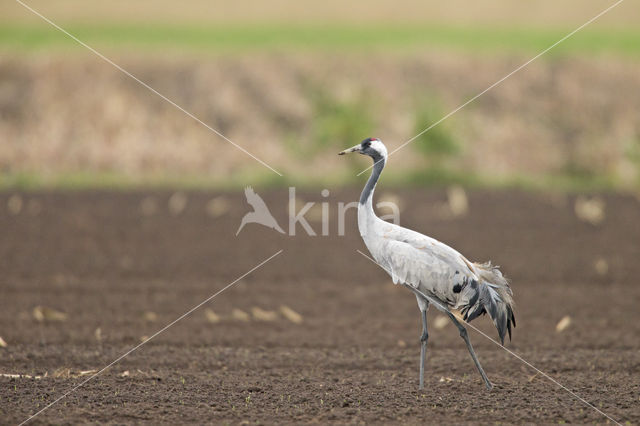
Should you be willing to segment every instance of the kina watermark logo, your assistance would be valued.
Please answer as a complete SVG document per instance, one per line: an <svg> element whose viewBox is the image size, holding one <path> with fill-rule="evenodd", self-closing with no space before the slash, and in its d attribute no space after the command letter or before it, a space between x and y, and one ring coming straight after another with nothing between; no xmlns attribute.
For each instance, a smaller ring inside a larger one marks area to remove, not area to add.
<svg viewBox="0 0 640 426"><path fill-rule="evenodd" d="M242 218L236 233L237 237L247 225L258 224L290 236L295 236L297 230L300 226L308 236L326 236L330 235L331 202L327 201L318 203L313 201L307 202L298 210L296 200L296 187L289 187L287 213L288 211L288 225L286 231L282 228L261 196L251 187L246 187L244 193L246 200L252 211L247 212ZM337 236L345 236L345 225L346 213L351 209L358 211L358 202L337 202ZM391 213L382 215L379 219L390 221L395 224L399 224L399 207L393 201L381 201L376 204L376 208L385 209ZM319 235L311 225L306 215L310 213L315 208L314 219L318 219L321 223L321 230ZM329 189L323 189L320 193L323 198L329 197ZM320 212L316 211L319 206Z"/></svg>
<svg viewBox="0 0 640 426"><path fill-rule="evenodd" d="M236 233L236 237L246 224L253 223L262 225L275 230L283 234L286 232L281 228L261 197L250 187L246 187L244 191L247 203L253 208L253 211L245 214Z"/></svg>

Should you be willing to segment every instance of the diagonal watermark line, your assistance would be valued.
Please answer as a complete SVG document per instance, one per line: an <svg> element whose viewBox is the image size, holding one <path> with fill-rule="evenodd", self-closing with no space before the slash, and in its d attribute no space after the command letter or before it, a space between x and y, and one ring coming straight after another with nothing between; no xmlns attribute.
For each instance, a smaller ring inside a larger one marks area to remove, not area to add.
<svg viewBox="0 0 640 426"><path fill-rule="evenodd" d="M261 262L226 286L195 306L185 313L155 333L147 339L129 350L117 358L109 364L56 399L52 402L41 409L22 422L20 426L25 424L51 407L111 367L138 349L142 346L180 321L202 306L210 301L226 290L234 285L250 274L264 265L283 252L282 249Z"/></svg>
<svg viewBox="0 0 640 426"><path fill-rule="evenodd" d="M521 65L491 85L450 112L437 121L390 152L387 157L391 157L390 156L430 130L474 101L515 74L575 34L623 2L625 0L618 0L617 2L603 10L595 16L566 35L542 51L538 54ZM359 176L373 167L376 163L372 164L357 174Z"/></svg>
<svg viewBox="0 0 640 426"><path fill-rule="evenodd" d="M521 356L510 350L468 322L460 322L463 324L468 326L497 345L508 353L551 381L552 382L589 407L593 409L616 424L621 426L621 424L613 418L599 409L594 405L583 398L552 377L521 357ZM416 292L444 311L450 311L440 303L432 298L425 295L415 288L411 287L411 290ZM355 250L366 258L386 271L389 272L389 271L369 256L358 249Z"/></svg>
<svg viewBox="0 0 640 426"><path fill-rule="evenodd" d="M79 39L30 6L19 0L14 0L18 3L72 39L126 75L131 78L150 91L169 103L176 108L229 143L278 175L283 176L281 173L239 145L211 126L200 119L196 116L149 85L95 49Z"/></svg>

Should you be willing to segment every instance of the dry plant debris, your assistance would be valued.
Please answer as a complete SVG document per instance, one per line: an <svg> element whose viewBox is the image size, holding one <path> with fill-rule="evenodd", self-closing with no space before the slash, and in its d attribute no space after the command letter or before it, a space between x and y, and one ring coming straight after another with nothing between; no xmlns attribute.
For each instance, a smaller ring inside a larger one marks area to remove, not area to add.
<svg viewBox="0 0 640 426"><path fill-rule="evenodd" d="M280 313L286 318L290 321L296 324L301 324L303 321L303 317L298 313L293 310L287 306L281 304L280 309Z"/></svg>
<svg viewBox="0 0 640 426"><path fill-rule="evenodd" d="M42 306L36 306L33 310L32 314L35 319L40 322L48 321L55 322L59 322L66 321L68 316L66 313L50 308Z"/></svg>
<svg viewBox="0 0 640 426"><path fill-rule="evenodd" d="M245 312L239 309L235 308L234 308L231 315L232 319L243 322L249 322L250 320L250 315Z"/></svg>
<svg viewBox="0 0 640 426"><path fill-rule="evenodd" d="M556 328L556 332L558 332L558 333L562 332L566 329L571 325L571 317L569 316L565 316L557 323Z"/></svg>
<svg viewBox="0 0 640 426"><path fill-rule="evenodd" d="M595 226L601 224L605 218L605 202L599 197L588 198L583 196L580 196L576 199L574 209L575 213L579 220L589 223Z"/></svg>
<svg viewBox="0 0 640 426"><path fill-rule="evenodd" d="M270 311L264 310L258 307L253 307L251 310L253 316L256 320L269 322L274 321L278 318L278 313L274 311Z"/></svg>

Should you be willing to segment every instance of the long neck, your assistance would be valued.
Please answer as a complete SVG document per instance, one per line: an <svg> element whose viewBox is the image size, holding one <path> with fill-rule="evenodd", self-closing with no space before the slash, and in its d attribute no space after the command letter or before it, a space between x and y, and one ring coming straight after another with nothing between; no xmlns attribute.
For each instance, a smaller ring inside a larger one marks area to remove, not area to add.
<svg viewBox="0 0 640 426"><path fill-rule="evenodd" d="M379 179L381 173L384 167L386 162L386 158L382 157L378 158L374 158L373 170L361 194L360 200L359 202L361 206L364 206L373 213L373 207L372 200L375 187Z"/></svg>

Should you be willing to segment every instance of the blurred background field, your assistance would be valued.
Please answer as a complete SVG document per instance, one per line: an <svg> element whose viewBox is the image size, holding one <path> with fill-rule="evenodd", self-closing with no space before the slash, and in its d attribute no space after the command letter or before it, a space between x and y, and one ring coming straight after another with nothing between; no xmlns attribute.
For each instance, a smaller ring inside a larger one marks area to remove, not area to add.
<svg viewBox="0 0 640 426"><path fill-rule="evenodd" d="M43 423L357 423L579 423L604 422L601 416L474 332L473 343L496 388L486 394L457 330L432 309L426 392L417 392L419 314L413 297L356 251L366 251L357 227L355 208L345 213L344 237L339 224L340 206L358 199L366 175L356 176L371 160L357 156L337 157L337 152L375 135L393 150L614 3L605 0L467 1L376 0L353 2L119 0L106 2L25 0L31 6L277 170L279 176L15 2L0 3L0 301L0 423L18 423L68 391L68 396L36 419ZM401 224L448 243L475 261L494 260L512 281L519 325L507 347L622 423L640 423L640 288L637 284L640 232L640 2L628 0L391 156L376 199L393 203L401 210ZM291 209L315 203L305 216L318 236L308 236L301 226L287 236L255 223L238 230L250 207L241 186L254 186L283 230L291 219ZM150 336L279 250L282 254L150 342ZM76 385L141 342L149 343L79 389ZM473 323L494 338L495 330L487 317ZM296 186L295 199L290 201L288 185Z"/></svg>
<svg viewBox="0 0 640 426"><path fill-rule="evenodd" d="M375 1L345 5L340 2L218 2L192 1L185 4L152 1L95 3L68 0L56 2L34 1L27 3L282 173L281 178L13 1L0 5L0 185L5 187L162 186L231 187L246 185L334 185L354 183L363 163L336 161L335 152L371 135L382 138L391 151L613 3L595 0L520 4L504 0L469 4L461 2ZM640 181L640 35L636 22L640 5L626 2L392 156L386 180L389 184L517 185L550 188L638 188Z"/></svg>

